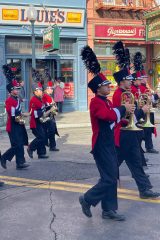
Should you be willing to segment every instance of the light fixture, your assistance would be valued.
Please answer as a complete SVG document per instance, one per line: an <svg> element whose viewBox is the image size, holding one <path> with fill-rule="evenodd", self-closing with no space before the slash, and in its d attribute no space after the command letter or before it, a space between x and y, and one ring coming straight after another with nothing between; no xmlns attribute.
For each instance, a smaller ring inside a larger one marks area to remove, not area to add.
<svg viewBox="0 0 160 240"><path fill-rule="evenodd" d="M30 22L35 21L36 21L37 17L37 11L33 5L30 5L27 11L27 15L28 19Z"/></svg>

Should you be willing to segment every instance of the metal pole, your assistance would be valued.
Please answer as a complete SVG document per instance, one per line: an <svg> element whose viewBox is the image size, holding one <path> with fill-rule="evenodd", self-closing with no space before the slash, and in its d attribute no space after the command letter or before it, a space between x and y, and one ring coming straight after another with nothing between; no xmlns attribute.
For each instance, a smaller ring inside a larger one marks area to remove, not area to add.
<svg viewBox="0 0 160 240"><path fill-rule="evenodd" d="M35 51L35 40L34 25L35 21L31 21L32 31L32 68L34 68L35 70L36 66Z"/></svg>

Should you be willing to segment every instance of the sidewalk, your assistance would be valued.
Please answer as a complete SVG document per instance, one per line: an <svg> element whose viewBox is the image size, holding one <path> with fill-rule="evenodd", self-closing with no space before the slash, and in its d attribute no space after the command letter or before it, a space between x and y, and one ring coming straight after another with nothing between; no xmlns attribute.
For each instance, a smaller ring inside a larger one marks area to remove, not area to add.
<svg viewBox="0 0 160 240"><path fill-rule="evenodd" d="M75 112L70 112L59 114L56 117L57 125L58 129L69 128L78 128L89 127L91 126L90 121L89 111L84 112L74 111ZM156 124L160 124L160 112L155 112L155 120ZM29 129L29 119L26 119L26 128ZM5 130L5 126L1 127L0 126L0 130L3 131Z"/></svg>
<svg viewBox="0 0 160 240"><path fill-rule="evenodd" d="M73 111L75 112L70 112L59 114L56 117L57 125L58 129L65 128L78 128L87 127L91 126L90 122L90 118L89 113L88 111L84 112L83 112ZM26 128L29 129L29 120L27 117L26 122ZM0 126L0 130L3 131L5 130L5 126L1 127Z"/></svg>

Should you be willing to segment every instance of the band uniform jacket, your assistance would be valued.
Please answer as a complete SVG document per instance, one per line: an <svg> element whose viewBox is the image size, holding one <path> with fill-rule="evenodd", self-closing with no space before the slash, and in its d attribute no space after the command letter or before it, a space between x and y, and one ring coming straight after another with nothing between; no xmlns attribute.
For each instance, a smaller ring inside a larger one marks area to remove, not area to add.
<svg viewBox="0 0 160 240"><path fill-rule="evenodd" d="M56 104L53 99L52 96L48 95L50 94L44 93L42 100L43 104L45 105L45 109L46 111L50 110L53 105ZM52 115L51 118L52 119L48 121L53 121L54 123L55 133L58 137L59 135L59 133L58 132L56 123L54 115Z"/></svg>
<svg viewBox="0 0 160 240"><path fill-rule="evenodd" d="M45 112L45 106L42 101L42 99L36 96L33 96L30 101L29 107L30 115L30 128L33 129L37 127L37 123L40 124L39 118L41 118L42 117L44 112Z"/></svg>
<svg viewBox="0 0 160 240"><path fill-rule="evenodd" d="M135 100L137 100L140 94L140 88L139 87L132 84L131 87L131 94L132 92L135 98Z"/></svg>
<svg viewBox="0 0 160 240"><path fill-rule="evenodd" d="M15 117L20 116L22 111L21 108L21 103L19 98L18 97L10 96L6 99L5 104L7 115L6 130L9 134L12 140L12 143L16 142L16 145L28 145L28 136L26 130L25 125L19 124L19 123L15 121Z"/></svg>
<svg viewBox="0 0 160 240"><path fill-rule="evenodd" d="M92 152L95 158L96 155L99 161L100 161L100 165L102 168L104 164L105 165L105 169L108 169L106 173L107 175L108 173L108 181L113 181L113 179L117 179L118 177L118 162L114 141L114 134L113 130L115 123L115 122L119 122L121 117L124 116L126 111L124 106L123 106L119 108L113 108L112 103L104 97L99 96L95 96L91 101L90 106L90 114L92 129ZM100 158L97 156L101 156L101 158Z"/></svg>

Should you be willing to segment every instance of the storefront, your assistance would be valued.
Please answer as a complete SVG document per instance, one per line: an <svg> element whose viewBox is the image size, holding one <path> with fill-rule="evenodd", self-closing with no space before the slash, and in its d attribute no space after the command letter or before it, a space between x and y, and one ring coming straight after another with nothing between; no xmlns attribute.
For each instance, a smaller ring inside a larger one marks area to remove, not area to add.
<svg viewBox="0 0 160 240"><path fill-rule="evenodd" d="M153 81L153 89L156 89L157 87L160 83L160 10L158 9L156 10L155 8L155 11L145 14L146 24L146 41L151 44L152 44L153 48L153 54L151 60L152 66L150 70L150 74L152 75Z"/></svg>
<svg viewBox="0 0 160 240"><path fill-rule="evenodd" d="M113 73L118 70L115 68L117 68L115 58L113 55L113 49L112 51L113 46L117 41L122 40L124 44L125 47L129 48L131 57L132 60L134 55L139 50L142 54L144 59L146 59L148 46L146 45L145 38L145 26L121 25L96 24L93 26L94 30L94 35L93 39L94 47L95 52L99 60L103 74L112 82L112 89L111 96L114 89L115 91L116 84L113 77ZM134 70L131 63L131 72Z"/></svg>
<svg viewBox="0 0 160 240"><path fill-rule="evenodd" d="M80 57L80 51L83 46L86 45L87 37L86 30L85 7L85 1L81 0L73 4L72 0L66 1L50 1L52 0L45 1L46 6L40 6L38 0L32 1L36 9L38 14L35 24L36 46L35 48L36 52L36 69L43 70L45 66L49 67L53 80L59 76L65 84L65 94L64 111L72 111L76 110L83 111L87 110L87 78L86 71L82 71L83 67L83 64ZM0 33L0 69L4 63L10 63L16 67L21 67L21 78L24 80L26 96L25 107L27 110L29 99L31 95L31 85L32 79L31 75L32 57L32 48L30 27L30 23L27 18L27 12L28 6L32 3L28 0L26 5L17 5L15 0L10 5L8 0L4 4L0 4L0 22L1 26ZM58 26L60 31L60 46L59 50L52 52L46 52L43 48L43 31L51 25ZM1 70L0 72L0 102L3 102L6 96L5 85L6 87L6 81Z"/></svg>
<svg viewBox="0 0 160 240"><path fill-rule="evenodd" d="M140 51L146 61L145 66L147 73L150 68L151 63L150 61L152 53L152 45L146 43L146 34L145 21L139 20L143 17L142 14L143 6L141 10L136 5L133 7L128 6L127 3L122 6L120 4L121 1L99 1L89 0L88 7L88 41L89 45L93 48L98 58L101 65L101 69L105 76L112 82L111 98L116 86L113 76L113 72L117 71L117 67L115 59L112 48L115 43L120 40L124 43L125 47L129 48L131 57L132 60L135 52ZM89 90L88 95L89 102L93 95ZM131 71L135 70L132 67Z"/></svg>

